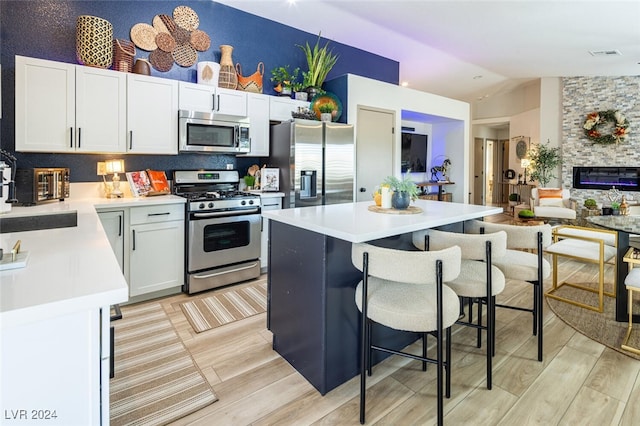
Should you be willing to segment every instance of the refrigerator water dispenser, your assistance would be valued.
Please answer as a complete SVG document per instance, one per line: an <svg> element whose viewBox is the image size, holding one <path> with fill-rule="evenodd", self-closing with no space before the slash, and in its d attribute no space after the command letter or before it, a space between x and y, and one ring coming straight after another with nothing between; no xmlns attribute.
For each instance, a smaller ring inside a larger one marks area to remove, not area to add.
<svg viewBox="0 0 640 426"><path fill-rule="evenodd" d="M317 170L302 170L300 178L300 198L302 199L317 198Z"/></svg>

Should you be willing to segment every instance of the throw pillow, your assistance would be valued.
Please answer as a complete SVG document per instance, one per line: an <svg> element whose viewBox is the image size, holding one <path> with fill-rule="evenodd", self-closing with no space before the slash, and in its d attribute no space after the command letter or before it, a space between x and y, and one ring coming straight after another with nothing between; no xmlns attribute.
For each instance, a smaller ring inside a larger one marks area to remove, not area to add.
<svg viewBox="0 0 640 426"><path fill-rule="evenodd" d="M538 196L538 205L545 206L564 207L562 198L562 194L563 190L558 188L537 188Z"/></svg>

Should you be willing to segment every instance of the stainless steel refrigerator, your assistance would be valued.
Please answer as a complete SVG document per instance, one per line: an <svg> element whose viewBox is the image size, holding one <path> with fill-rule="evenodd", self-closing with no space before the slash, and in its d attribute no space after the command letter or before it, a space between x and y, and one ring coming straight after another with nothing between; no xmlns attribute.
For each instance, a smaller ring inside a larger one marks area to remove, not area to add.
<svg viewBox="0 0 640 426"><path fill-rule="evenodd" d="M271 126L271 162L273 167L280 167L280 190L285 193L283 208L300 207L318 205L354 202L355 159L353 126L348 124L297 119Z"/></svg>

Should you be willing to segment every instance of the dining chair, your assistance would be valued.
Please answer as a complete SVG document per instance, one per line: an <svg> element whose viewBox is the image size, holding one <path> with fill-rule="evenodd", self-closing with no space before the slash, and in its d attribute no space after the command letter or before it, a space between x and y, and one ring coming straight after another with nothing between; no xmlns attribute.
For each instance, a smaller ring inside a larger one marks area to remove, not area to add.
<svg viewBox="0 0 640 426"><path fill-rule="evenodd" d="M365 243L352 244L352 263L362 274L362 279L356 287L355 301L361 315L360 376L360 423L365 424L366 377L372 374L372 351L378 351L389 354L398 355L421 361L424 372L428 363L437 364L437 423L442 426L444 416L443 395L450 398L450 379L451 327L458 319L459 301L455 292L443 282L452 281L460 274L461 252L459 247L452 247L438 251L407 251L375 246ZM418 333L422 339L422 355L420 356L392 348L378 346L372 340L372 322L394 329ZM428 333L436 336L436 358L428 358L426 342ZM443 372L446 368L446 391L443 393ZM442 348L446 343L446 358Z"/></svg>
<svg viewBox="0 0 640 426"><path fill-rule="evenodd" d="M506 304L496 303L496 307L529 312L533 315L533 335L537 337L537 361L543 361L543 293L544 279L550 276L551 265L544 257L544 250L551 244L551 226L547 224L530 226L524 226L487 222L476 220L469 220L464 223L464 233L491 233L503 231L507 233L507 248L505 256L492 258L493 264L501 270L507 280L523 281L533 285L533 302L531 308L513 304Z"/></svg>
<svg viewBox="0 0 640 426"><path fill-rule="evenodd" d="M492 257L505 257L507 248L507 234L503 231L487 234L465 234L428 229L414 232L412 236L413 244L421 250L442 250L452 246L457 246L461 248L461 271L458 277L446 283L459 297L468 302L468 312L466 321L460 319L455 323L477 328L477 347L481 348L481 331L485 330L487 334L486 361L487 389L492 389L492 360L495 353L495 296L503 291L505 284L505 277L501 270L492 264ZM487 320L484 326L482 319L482 307L484 303L487 307ZM478 305L477 322L473 323L473 307L474 303Z"/></svg>

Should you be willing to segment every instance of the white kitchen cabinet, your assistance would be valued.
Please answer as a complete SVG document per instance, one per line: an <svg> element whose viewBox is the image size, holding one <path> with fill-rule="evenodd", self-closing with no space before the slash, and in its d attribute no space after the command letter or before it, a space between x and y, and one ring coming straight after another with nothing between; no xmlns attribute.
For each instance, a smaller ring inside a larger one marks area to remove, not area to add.
<svg viewBox="0 0 640 426"><path fill-rule="evenodd" d="M128 138L127 149L129 153L142 154L178 154L178 81L135 74L127 74L127 116Z"/></svg>
<svg viewBox="0 0 640 426"><path fill-rule="evenodd" d="M269 230L269 219L262 217L261 240L261 254L260 259L261 267L261 271L265 272L268 267L268 252ZM277 196L271 197L265 196L261 196L261 210L264 211L282 209L282 196Z"/></svg>
<svg viewBox="0 0 640 426"><path fill-rule="evenodd" d="M108 372L110 349L108 328L109 306L101 308L87 309L56 316L44 320L28 322L22 325L3 328L0 337L2 352L0 363L2 378L0 385L0 408L5 424L28 425L90 425L109 424L109 387Z"/></svg>
<svg viewBox="0 0 640 426"><path fill-rule="evenodd" d="M240 156L261 157L268 157L270 152L269 146L270 136L269 118L270 96L262 94L252 93L247 93L248 114L250 125L250 133L251 145L250 152Z"/></svg>
<svg viewBox="0 0 640 426"><path fill-rule="evenodd" d="M305 108L309 108L311 102L297 100L287 97L282 97L270 96L270 120L275 121L287 121L293 118L290 112L297 112L300 107Z"/></svg>
<svg viewBox="0 0 640 426"><path fill-rule="evenodd" d="M181 287L184 283L184 206L180 204L168 204L143 207L131 207L130 212L129 277L130 296L132 297L176 287Z"/></svg>
<svg viewBox="0 0 640 426"><path fill-rule="evenodd" d="M97 213L101 221L104 230L120 266L120 269L125 273L124 241L125 231L125 214L123 209L118 211L102 211Z"/></svg>
<svg viewBox="0 0 640 426"><path fill-rule="evenodd" d="M16 108L15 131L16 151L29 152L70 152L95 153L124 152L126 145L126 76L119 72L45 60L16 56Z"/></svg>
<svg viewBox="0 0 640 426"><path fill-rule="evenodd" d="M216 87L208 85L184 82L179 82L179 109L184 110L206 112L212 112L216 114L243 117L247 117L247 92Z"/></svg>

